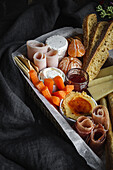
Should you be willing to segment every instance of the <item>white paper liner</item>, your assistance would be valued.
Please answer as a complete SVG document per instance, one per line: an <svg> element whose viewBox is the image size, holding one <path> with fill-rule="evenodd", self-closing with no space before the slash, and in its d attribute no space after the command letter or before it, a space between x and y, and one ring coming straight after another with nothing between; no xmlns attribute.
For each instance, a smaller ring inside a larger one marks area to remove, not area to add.
<svg viewBox="0 0 113 170"><path fill-rule="evenodd" d="M40 92L36 89L32 83L24 74L19 67L18 67L20 71L28 83L36 94L39 99L43 102L45 106L49 111L52 116L53 116L67 136L73 144L78 152L86 161L89 166L94 169L99 170L104 170L105 168L103 161L96 155L84 141L71 127L61 114L50 104ZM53 35L61 35L65 37L71 36L72 35L76 32L78 33L82 33L82 29L78 28L75 28L75 29L71 27L63 27L65 28L58 29L56 30L43 35L35 39L41 42L45 42L46 38ZM18 50L13 53L12 54L13 59L14 61L14 56L21 55L21 54L25 55L26 53L26 45L21 46Z"/></svg>

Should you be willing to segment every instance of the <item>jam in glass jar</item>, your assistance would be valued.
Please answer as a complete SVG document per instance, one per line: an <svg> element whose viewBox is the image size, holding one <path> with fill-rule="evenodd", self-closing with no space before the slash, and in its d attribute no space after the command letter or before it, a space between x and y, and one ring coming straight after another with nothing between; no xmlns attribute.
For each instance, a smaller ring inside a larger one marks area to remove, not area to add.
<svg viewBox="0 0 113 170"><path fill-rule="evenodd" d="M70 84L74 85L74 90L80 92L88 90L87 89L87 88L89 81L89 77L88 73L84 70L79 68L75 68L71 69L67 72L66 77L65 85L66 84Z"/></svg>

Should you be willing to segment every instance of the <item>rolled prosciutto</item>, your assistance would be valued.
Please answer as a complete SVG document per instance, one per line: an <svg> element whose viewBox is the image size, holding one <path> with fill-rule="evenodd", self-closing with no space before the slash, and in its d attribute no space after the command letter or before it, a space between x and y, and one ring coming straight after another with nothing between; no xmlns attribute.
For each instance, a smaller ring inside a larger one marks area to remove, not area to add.
<svg viewBox="0 0 113 170"><path fill-rule="evenodd" d="M99 156L101 156L104 144L106 137L106 131L102 125L100 124L96 125L91 131L91 132L90 136L87 142L91 149Z"/></svg>
<svg viewBox="0 0 113 170"><path fill-rule="evenodd" d="M84 139L86 139L86 138L91 132L91 131L94 127L93 121L89 118L85 116L80 116L77 120L75 124L75 129L80 136Z"/></svg>
<svg viewBox="0 0 113 170"><path fill-rule="evenodd" d="M46 53L48 50L48 45L46 45L43 43L41 43L35 40L30 40L28 41L27 42L27 53L28 57L32 62L33 56L36 52Z"/></svg>
<svg viewBox="0 0 113 170"><path fill-rule="evenodd" d="M50 51L46 53L47 67L58 67L58 51L56 50L51 49Z"/></svg>
<svg viewBox="0 0 113 170"><path fill-rule="evenodd" d="M41 70L45 68L46 68L46 55L42 53L38 52L34 54L33 59L34 63L39 69L40 70Z"/></svg>
<svg viewBox="0 0 113 170"><path fill-rule="evenodd" d="M106 130L110 129L109 128L109 113L107 108L103 105L98 105L93 109L92 113L92 117L94 121L95 124L99 124L99 123L103 125Z"/></svg>

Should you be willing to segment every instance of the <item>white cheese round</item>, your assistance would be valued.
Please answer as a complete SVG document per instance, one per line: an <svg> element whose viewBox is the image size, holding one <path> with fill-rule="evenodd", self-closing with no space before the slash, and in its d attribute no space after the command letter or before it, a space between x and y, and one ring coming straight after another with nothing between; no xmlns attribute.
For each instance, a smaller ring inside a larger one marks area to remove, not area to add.
<svg viewBox="0 0 113 170"><path fill-rule="evenodd" d="M45 43L51 48L55 50L58 50L59 59L63 58L65 56L68 46L68 42L65 37L59 35L55 35L53 36L52 36L48 38L47 39Z"/></svg>
<svg viewBox="0 0 113 170"><path fill-rule="evenodd" d="M39 79L42 81L44 81L45 78L52 78L52 79L57 76L58 76L58 75L62 77L63 81L65 81L65 75L60 69L53 67L48 67L50 68L46 68L40 71L39 74Z"/></svg>

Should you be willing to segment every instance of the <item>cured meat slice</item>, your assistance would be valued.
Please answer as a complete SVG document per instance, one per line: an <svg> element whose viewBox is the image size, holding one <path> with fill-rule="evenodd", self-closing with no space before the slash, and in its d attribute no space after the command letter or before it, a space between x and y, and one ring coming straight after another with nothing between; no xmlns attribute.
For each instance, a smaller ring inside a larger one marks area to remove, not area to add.
<svg viewBox="0 0 113 170"><path fill-rule="evenodd" d="M35 40L30 40L28 41L27 42L27 54L29 59L32 60L33 59L33 55L37 52L46 53L48 50L48 45L46 45L43 43L41 43Z"/></svg>
<svg viewBox="0 0 113 170"><path fill-rule="evenodd" d="M39 70L41 70L45 68L46 68L46 55L42 53L38 52L34 54L33 59L35 65L38 66Z"/></svg>
<svg viewBox="0 0 113 170"><path fill-rule="evenodd" d="M77 120L75 124L75 129L78 133L83 139L87 139L86 138L91 132L91 131L94 127L93 121L88 117L84 116L80 116Z"/></svg>
<svg viewBox="0 0 113 170"><path fill-rule="evenodd" d="M47 67L58 67L58 51L56 50L51 49L50 51L46 53Z"/></svg>
<svg viewBox="0 0 113 170"><path fill-rule="evenodd" d="M106 137L106 131L102 125L100 124L99 124L95 126L94 129L91 130L91 133L89 139L87 141L88 144L93 151L99 156L101 156L104 144Z"/></svg>
<svg viewBox="0 0 113 170"><path fill-rule="evenodd" d="M92 117L94 121L95 124L98 124L99 123L103 125L106 130L110 129L109 128L109 114L108 110L105 106L101 105L97 105L93 110L92 113Z"/></svg>

